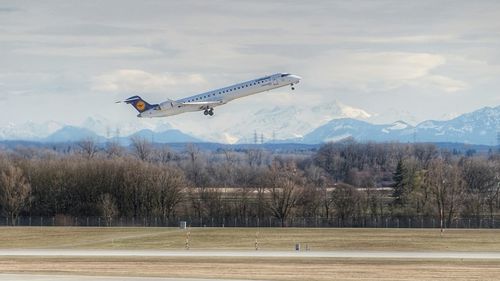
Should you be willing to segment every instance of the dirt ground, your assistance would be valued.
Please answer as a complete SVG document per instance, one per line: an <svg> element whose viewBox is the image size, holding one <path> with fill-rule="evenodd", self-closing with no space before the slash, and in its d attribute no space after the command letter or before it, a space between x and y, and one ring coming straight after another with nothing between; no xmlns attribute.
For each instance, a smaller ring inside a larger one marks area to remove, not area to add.
<svg viewBox="0 0 500 281"><path fill-rule="evenodd" d="M373 260L351 259L346 260L332 259L271 259L267 258L257 259L211 258L118 258L36 258L0 259L0 273L31 273L89 275L104 276L141 276L207 278L220 279L292 280L498 280L500 275L500 261L434 260Z"/></svg>

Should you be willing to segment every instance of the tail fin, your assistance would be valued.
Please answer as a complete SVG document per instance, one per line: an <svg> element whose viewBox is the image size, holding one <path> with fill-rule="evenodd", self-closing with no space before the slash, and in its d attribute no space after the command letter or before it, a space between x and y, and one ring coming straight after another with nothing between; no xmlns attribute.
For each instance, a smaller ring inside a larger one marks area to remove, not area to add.
<svg viewBox="0 0 500 281"><path fill-rule="evenodd" d="M152 105L142 99L141 97L137 96L131 96L133 97L129 97L127 100L123 101L128 104L130 104L140 113L141 113L154 107L157 106L156 104Z"/></svg>

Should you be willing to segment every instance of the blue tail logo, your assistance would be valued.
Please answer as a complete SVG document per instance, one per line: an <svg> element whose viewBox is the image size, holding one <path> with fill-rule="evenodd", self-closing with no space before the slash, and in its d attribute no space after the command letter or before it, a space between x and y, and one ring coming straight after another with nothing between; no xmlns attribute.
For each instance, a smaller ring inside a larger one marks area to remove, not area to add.
<svg viewBox="0 0 500 281"><path fill-rule="evenodd" d="M152 105L145 101L139 96L133 96L124 101L125 103L130 104L140 113L141 113L157 106L156 104L154 105Z"/></svg>

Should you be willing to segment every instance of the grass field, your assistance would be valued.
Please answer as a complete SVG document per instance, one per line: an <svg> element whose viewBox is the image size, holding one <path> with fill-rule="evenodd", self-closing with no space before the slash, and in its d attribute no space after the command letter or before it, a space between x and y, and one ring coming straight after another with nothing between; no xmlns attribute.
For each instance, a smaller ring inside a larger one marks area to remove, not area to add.
<svg viewBox="0 0 500 281"><path fill-rule="evenodd" d="M226 249L251 250L255 248L255 240L257 239L259 248L263 250L291 250L296 243L307 244L311 250L365 250L444 251L500 251L500 230L446 230L442 236L438 229L353 229L269 228L191 228L190 233L190 249ZM0 229L0 248L22 248L87 249L184 249L187 231L174 228L79 228L49 227L45 228L33 227L5 227Z"/></svg>
<svg viewBox="0 0 500 281"><path fill-rule="evenodd" d="M295 258L264 258L178 257L174 258L164 257L154 258L148 257L0 257L0 273L73 274L77 275L114 276L148 276L269 280L455 280L500 280L500 260L492 260L381 259ZM296 243L308 244L310 250L363 250L404 251L500 251L500 230L448 230L441 236L439 230L431 229L320 229L286 228L191 228L190 233L190 249L245 250L254 250L256 235L260 250L292 250ZM8 228L0 228L0 248L93 249L184 249L187 231L173 228L41 228Z"/></svg>

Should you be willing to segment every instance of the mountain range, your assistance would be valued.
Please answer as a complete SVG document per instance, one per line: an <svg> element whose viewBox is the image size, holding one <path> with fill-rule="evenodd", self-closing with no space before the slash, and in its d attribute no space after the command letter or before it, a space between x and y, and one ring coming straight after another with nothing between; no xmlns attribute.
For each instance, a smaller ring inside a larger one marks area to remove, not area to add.
<svg viewBox="0 0 500 281"><path fill-rule="evenodd" d="M336 103L307 108L281 107L261 109L238 123L232 119L208 130L196 130L195 126L176 124L175 121L161 119L156 121L140 120L127 124L114 125L104 118L88 118L79 126L65 124L53 121L38 124L31 122L18 125L10 123L0 128L0 140L18 140L44 142L72 142L87 138L93 139L99 142L115 139L125 144L129 143L131 137L145 138L160 143L201 142L240 143L253 143L256 135L265 142L317 144L351 137L359 141L438 142L451 142L490 145L495 145L500 131L500 107L487 107L468 113L463 114L449 120L428 120L415 125L402 121L386 124L374 124L366 121L371 115L363 110Z"/></svg>
<svg viewBox="0 0 500 281"><path fill-rule="evenodd" d="M442 121L428 120L413 126L403 121L398 121L391 124L372 124L364 121L347 118L333 120L324 125L317 128L313 131L302 138L295 141L311 144L329 141L334 141L348 137L352 137L359 141L376 141L381 142L388 141L411 142L450 142L491 145L495 145L500 132L500 105L494 108L488 107L469 113L463 114L450 120Z"/></svg>

